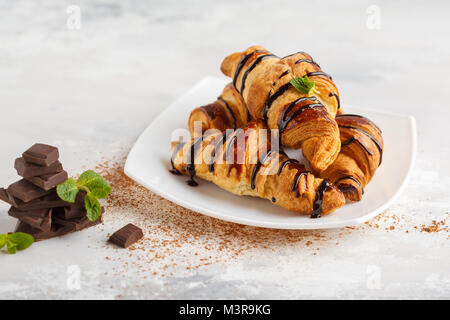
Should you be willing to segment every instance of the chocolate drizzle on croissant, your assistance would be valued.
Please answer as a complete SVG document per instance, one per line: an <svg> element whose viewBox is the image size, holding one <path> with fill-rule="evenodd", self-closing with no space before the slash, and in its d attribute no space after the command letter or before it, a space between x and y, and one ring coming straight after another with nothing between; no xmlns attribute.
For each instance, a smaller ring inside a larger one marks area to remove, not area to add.
<svg viewBox="0 0 450 320"><path fill-rule="evenodd" d="M214 167L216 155L218 154L219 148L221 148L225 141L226 137L225 131L221 133L220 137L214 145L214 147L213 151L211 155L209 166L209 172L214 172Z"/></svg>
<svg viewBox="0 0 450 320"><path fill-rule="evenodd" d="M260 169L262 165L272 153L273 152L272 150L268 150L263 156L262 159L259 159L255 166L254 166L251 177L251 188L254 189L255 189L255 182L256 176Z"/></svg>
<svg viewBox="0 0 450 320"><path fill-rule="evenodd" d="M249 116L242 97L239 92L237 92L233 85L230 82L223 90L217 100L210 104L196 108L191 112L188 123L190 131L193 135L202 133L209 129L216 129L222 131L228 129L236 129L245 125L249 120ZM194 132L198 121L201 125L201 132Z"/></svg>
<svg viewBox="0 0 450 320"><path fill-rule="evenodd" d="M329 95L331 97L335 97L337 101L338 105L337 107L339 110L341 106L340 105L340 99L339 95L338 95L334 93L330 92Z"/></svg>
<svg viewBox="0 0 450 320"><path fill-rule="evenodd" d="M285 166L291 163L298 163L298 160L290 158L291 159L288 159L282 162L279 169L278 174L278 175L282 175L281 174Z"/></svg>
<svg viewBox="0 0 450 320"><path fill-rule="evenodd" d="M262 61L268 58L275 57L277 57L273 54L265 54L267 55L262 55L257 57L253 63L249 66L245 72L242 77L241 86L239 91L242 95L243 94L245 87L246 80L251 71L254 70L257 65Z"/></svg>
<svg viewBox="0 0 450 320"><path fill-rule="evenodd" d="M275 199L276 204L290 210L305 214L311 214L317 211L317 204L320 198L322 202L321 213L325 214L333 211L345 203L344 195L333 185L322 191L318 189L323 180L306 171L303 165L298 164L296 160L290 159L283 153L271 149L270 139L261 140L260 136L268 133L259 131L266 128L262 122L252 122L228 137L223 133L214 133L206 135L201 138L193 139L188 143L179 148L180 143L172 147L180 151L174 153L174 168L180 172L189 175L193 181L194 176L213 182L222 188L236 194L255 196L271 200ZM245 136L244 143L245 148L241 148L235 142L237 135ZM243 163L235 163L236 157L240 152L244 152ZM237 168L238 174L230 176L230 168ZM250 159L255 155L259 155L255 164L250 163ZM201 152L193 152L197 145ZM209 171L213 162L214 163L213 172ZM231 153L234 157L229 157L227 153ZM217 162L218 157L224 161ZM209 160L207 154L211 155Z"/></svg>
<svg viewBox="0 0 450 320"><path fill-rule="evenodd" d="M233 111L225 99L223 99L220 95L217 99L223 102L225 106L233 120L233 129L236 129L237 127L236 116L235 116Z"/></svg>
<svg viewBox="0 0 450 320"><path fill-rule="evenodd" d="M363 195L364 193L364 189L360 181L354 177L352 176L344 176L338 179L333 183L336 185L338 185L341 181L349 179L352 180L358 184L361 189ZM340 188L341 190L346 187L342 187L342 183ZM349 185L350 187L352 186L350 185Z"/></svg>
<svg viewBox="0 0 450 320"><path fill-rule="evenodd" d="M282 79L283 77L290 73L291 70L287 69L289 70L284 71L278 78L278 80Z"/></svg>
<svg viewBox="0 0 450 320"><path fill-rule="evenodd" d="M380 154L379 158L379 162L378 166L381 165L382 159L382 154L383 152L381 144L369 133L366 130L352 126L339 125L339 128L345 128L359 131L371 139L378 149ZM372 156L373 155L368 149L358 138L354 137L352 137L352 138L342 143L341 146L346 145L348 145L356 141L361 145L368 154Z"/></svg>
<svg viewBox="0 0 450 320"><path fill-rule="evenodd" d="M304 105L300 108L296 110L288 117L289 112L295 107L299 105L300 103L308 100L311 101L316 101L317 99L313 97L303 97L296 100L289 105L287 107L283 112L280 120L278 124L278 125L280 132L280 137L287 127L290 122L305 111L309 109L320 107L320 108L324 108L324 106L320 103L313 103L305 105Z"/></svg>
<svg viewBox="0 0 450 320"><path fill-rule="evenodd" d="M325 171L321 173L321 177L330 179L344 194L347 199L354 201L360 201L364 192L365 186L369 183L382 161L383 145L383 140L381 134L381 129L370 120L360 115L350 114L341 114L336 117L340 130L341 136L341 151L334 163L329 166Z"/></svg>
<svg viewBox="0 0 450 320"><path fill-rule="evenodd" d="M186 167L187 171L189 172L190 178L187 182L188 185L192 186L196 186L199 184L194 180L195 174L196 176L195 161L194 163L195 157L195 152L197 151L198 147L202 141L202 137L200 137L192 141L190 148L189 157L190 161L188 163Z"/></svg>
<svg viewBox="0 0 450 320"><path fill-rule="evenodd" d="M300 195L298 191L298 185L300 180L303 175L307 175L311 171L307 171L305 166L303 164L297 163L291 163L290 166L291 169L292 167L296 168L297 172L295 176L294 181L292 185L291 190L292 192L296 192L296 197L299 197Z"/></svg>
<svg viewBox="0 0 450 320"><path fill-rule="evenodd" d="M304 62L316 65L319 69L321 67L314 61L310 59L305 59L304 58L297 60L294 64L304 63Z"/></svg>
<svg viewBox="0 0 450 320"><path fill-rule="evenodd" d="M270 129L280 129L280 138L283 145L292 148L302 148L304 156L308 160L315 171L323 170L332 163L337 156L340 148L339 131L334 118L339 106L338 101L332 97L339 94L336 87L329 76L321 70L319 65L308 54L298 53L280 59L261 47L251 47L243 52L234 53L225 58L221 68L225 75L232 77L237 91L241 93L244 103L242 107L249 111L253 119L265 120ZM316 85L319 92L309 97L295 89L289 82L296 77L302 77L308 74L316 79ZM300 98L316 98L316 104L308 106L296 106ZM286 113L285 108L290 105ZM300 110L296 108L305 107Z"/></svg>
<svg viewBox="0 0 450 320"><path fill-rule="evenodd" d="M325 179L324 179L317 190L316 195L313 206L313 212L311 216L311 218L317 218L321 217L323 200L325 192L329 189L331 185L329 181Z"/></svg>
<svg viewBox="0 0 450 320"><path fill-rule="evenodd" d="M281 86L276 90L274 94L270 94L273 92L271 91L269 91L268 95L265 102L265 106L263 114L263 118L266 122L267 120L267 114L274 101L279 97L284 94L287 90L291 88L292 84L289 82Z"/></svg>
<svg viewBox="0 0 450 320"><path fill-rule="evenodd" d="M178 175L182 175L175 167L173 162L176 156L179 151L184 145L186 143L182 142L179 142L174 148L172 155L170 160L172 169L169 171L173 174Z"/></svg>
<svg viewBox="0 0 450 320"><path fill-rule="evenodd" d="M228 85L215 103L194 110L191 114L190 123L195 120L202 120L204 131L212 127L221 130L243 127L251 118L263 120L270 129L279 129L280 144L287 147L302 148L304 157L309 161L312 172L332 182L351 200L360 200L365 188L382 162L383 144L380 128L363 116L352 114L335 114L341 108L339 94L330 75L324 72L311 56L303 52L298 52L280 59L262 47L251 47L244 51L232 54L225 59L221 67L224 74L233 78L233 84ZM289 186L292 190L305 187L302 181L306 181L312 174L308 172L295 160L283 155L277 173L280 178L288 173L294 172ZM218 141L211 153L211 158L207 172L216 173L215 161L224 148L235 157L234 143L240 133L235 132L233 136L226 138L225 134L216 137ZM273 154L265 151L248 175L249 189L257 192L261 169L271 163ZM295 77L302 77L306 75L311 77L319 92L313 96L306 96L300 93L291 85L290 80ZM236 177L245 176L246 170L235 164L228 164L226 174L229 178L232 169L236 169ZM313 197L316 208L320 206L321 196L319 192ZM329 183L323 182L322 190L327 190ZM279 197L273 197L280 203Z"/></svg>
<svg viewBox="0 0 450 320"><path fill-rule="evenodd" d="M236 88L237 79L240 73L240 72L246 63L254 54L259 53L263 53L261 52L267 53L267 50L257 50L253 51L243 57L242 58L238 64L233 78L233 86Z"/></svg>
<svg viewBox="0 0 450 320"><path fill-rule="evenodd" d="M332 77L328 74L324 72L310 72L306 74L308 77L317 76L323 76L330 79L331 81L332 79Z"/></svg>
<svg viewBox="0 0 450 320"><path fill-rule="evenodd" d="M306 56L310 59L312 60L312 57L307 53L303 51L298 51L296 52L283 57L282 60L289 58L295 55L301 54Z"/></svg>
<svg viewBox="0 0 450 320"><path fill-rule="evenodd" d="M336 118L344 117L348 118L349 117L354 117L363 119L368 122L372 125L381 133L382 133L382 131L376 124L366 117L362 116L363 115L353 114L338 114L340 115L336 115Z"/></svg>

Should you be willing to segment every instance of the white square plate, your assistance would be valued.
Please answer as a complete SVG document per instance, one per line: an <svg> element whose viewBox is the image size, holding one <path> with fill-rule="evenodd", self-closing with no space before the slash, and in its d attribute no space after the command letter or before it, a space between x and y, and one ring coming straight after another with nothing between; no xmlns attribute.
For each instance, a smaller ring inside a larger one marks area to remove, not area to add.
<svg viewBox="0 0 450 320"><path fill-rule="evenodd" d="M319 219L312 219L307 216L297 214L271 204L267 200L250 197L237 196L223 190L211 183L198 179L199 186L195 188L186 185L187 176L174 176L169 172L171 151L170 144L173 132L177 129L187 129L188 116L193 108L213 102L229 80L208 77L204 79L155 118L139 138L130 152L125 167L125 172L128 176L157 194L175 203L203 214L231 222L261 227L285 229L320 229L341 227L360 224L379 214L391 205L405 186L413 165L416 149L416 137L415 120L411 116L388 113L344 105L345 112L361 114L374 121L383 131L384 147L383 162L370 184L365 189L365 194L361 202L348 204L332 213Z"/></svg>

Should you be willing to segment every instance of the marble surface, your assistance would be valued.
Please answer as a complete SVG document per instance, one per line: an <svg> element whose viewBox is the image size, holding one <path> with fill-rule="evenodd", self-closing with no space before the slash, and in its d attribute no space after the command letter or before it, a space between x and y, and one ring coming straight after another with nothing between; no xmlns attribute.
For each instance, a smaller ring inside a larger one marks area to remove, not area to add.
<svg viewBox="0 0 450 320"><path fill-rule="evenodd" d="M355 229L322 231L319 250L302 242L291 244L280 240L269 244L270 250L256 249L234 259L184 273L174 270L173 275L144 277L125 271L118 276L111 274L105 252L125 261L132 254L128 251L113 251L91 243L101 241L117 226L105 224L102 230L94 229L38 244L14 256L1 254L0 297L17 299L36 298L101 298L287 298L450 298L449 229L438 232L423 232L424 227L448 217L450 200L449 138L447 132L450 109L445 103L449 97L450 78L447 73L450 67L448 1L339 1L302 2L296 1L150 1L48 0L42 1L0 0L0 136L0 182L4 187L17 179L13 166L14 158L36 140L60 146L63 164L73 173L92 166L103 158L122 156L141 132L162 109L206 75L220 76L219 64L226 54L254 44L262 44L280 56L300 50L308 51L335 80L346 103L413 115L417 119L418 151L415 169L407 187L396 203L375 222L380 228L367 226ZM7 206L0 203L0 233L12 231L15 221L7 215ZM73 12L73 4L81 11L80 29L68 28L67 21ZM81 288L76 290L66 284L74 266L81 274ZM379 30L372 25L374 12L380 12ZM159 200L169 211L178 209L169 203Z"/></svg>

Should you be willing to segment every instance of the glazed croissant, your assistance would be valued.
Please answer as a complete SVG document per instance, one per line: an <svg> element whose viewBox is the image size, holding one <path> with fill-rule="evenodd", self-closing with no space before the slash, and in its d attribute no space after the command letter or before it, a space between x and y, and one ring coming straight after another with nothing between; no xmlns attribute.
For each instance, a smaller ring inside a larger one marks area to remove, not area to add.
<svg viewBox="0 0 450 320"><path fill-rule="evenodd" d="M171 160L173 173L189 175L188 185L196 185L194 178L198 177L211 182L232 193L239 195L246 195L268 199L275 204L292 211L304 214L309 214L315 218L331 212L340 207L346 202L342 193L326 179L317 178L294 159L290 159L282 152L278 152L272 145L271 132L262 121L254 121L235 131L231 135L223 132L216 131L185 143L174 143L172 147L173 151Z"/></svg>
<svg viewBox="0 0 450 320"><path fill-rule="evenodd" d="M333 182L344 194L346 198L353 201L357 201L361 200L365 187L370 181L374 175L382 160L383 142L380 129L371 121L363 116L352 114L341 114L335 117L340 129L341 150L336 160L324 171L319 176L326 178Z"/></svg>
<svg viewBox="0 0 450 320"><path fill-rule="evenodd" d="M320 176L334 182L337 187L343 192L346 198L353 201L357 201L361 200L365 188L375 173L382 155L383 141L381 135L381 130L372 122L368 119L360 115L342 114L336 115L336 120L340 128L341 150L337 158ZM221 131L233 128L232 126L225 123L230 123L230 112L227 113L224 105L217 102L217 108L223 108L223 111L217 112L213 122L206 117L201 119L202 114L210 105L193 110L189 119L189 125L192 129L195 121L201 121L203 132L209 129L217 129ZM240 121L245 120L245 105L242 99L232 99L228 95L236 96L237 92L230 82L225 88L220 97L228 102L232 107L233 112L239 116ZM349 126L355 126L356 123L356 129L349 128ZM190 132L194 135L193 128Z"/></svg>
<svg viewBox="0 0 450 320"><path fill-rule="evenodd" d="M339 107L339 94L330 76L323 72L318 65L308 54L301 52L285 57L281 59L270 53L265 48L258 46L253 46L242 52L234 53L225 58L221 66L222 73L233 78L233 85L241 95L247 112L255 119L264 120L270 129L279 129L281 144L286 147L297 148L301 147L304 155L314 170L319 172L324 170L337 158L340 148L339 130L334 118ZM311 95L301 93L292 86L290 82L294 77L304 77L306 74L315 82L318 93Z"/></svg>

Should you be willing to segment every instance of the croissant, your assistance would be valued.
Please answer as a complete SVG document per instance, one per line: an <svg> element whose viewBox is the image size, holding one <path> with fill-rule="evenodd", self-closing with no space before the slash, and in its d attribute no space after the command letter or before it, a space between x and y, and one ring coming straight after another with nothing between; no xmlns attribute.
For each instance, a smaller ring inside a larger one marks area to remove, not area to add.
<svg viewBox="0 0 450 320"><path fill-rule="evenodd" d="M191 112L188 123L189 128L193 136L194 134L194 126L196 121L201 122L201 133L202 133L209 129L213 128L222 131L229 129L234 129L241 128L250 121L251 117L247 111L242 96L235 90L233 85L230 82L224 89L222 93L215 102L195 109Z"/></svg>
<svg viewBox="0 0 450 320"><path fill-rule="evenodd" d="M217 131L208 134L191 140L187 143L173 143L172 148L173 152L171 160L173 173L189 175L188 184L192 186L198 185L193 178L197 177L210 181L229 192L239 195L246 195L268 199L278 206L303 214L309 214L314 218L329 213L342 206L345 202L345 196L331 183L325 179L317 178L295 159L290 159L282 152L278 152L276 148L272 148L273 139L270 131L262 121L254 121L230 134Z"/></svg>
<svg viewBox="0 0 450 320"><path fill-rule="evenodd" d="M339 130L334 118L339 107L339 94L330 76L323 72L315 61L308 54L301 52L285 57L281 59L259 46L253 46L242 52L234 53L225 58L221 66L222 73L233 78L233 85L242 96L247 110L254 119L265 120L269 128L279 130L281 144L286 147L297 148L301 147L304 155L314 170L319 172L327 168L336 158L340 149ZM315 82L318 93L311 95L304 94L295 89L290 82L294 77L304 77L306 74Z"/></svg>
<svg viewBox="0 0 450 320"><path fill-rule="evenodd" d="M337 158L325 171L321 172L320 176L334 182L334 183L344 194L346 198L353 201L357 201L361 200L365 188L372 178L382 161L383 144L382 133L381 129L368 119L362 116L353 114L340 114L335 117L340 129L341 150Z"/></svg>

